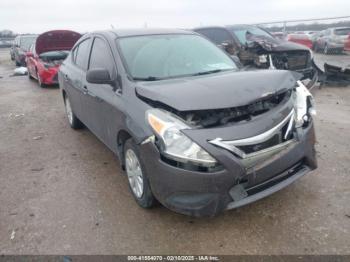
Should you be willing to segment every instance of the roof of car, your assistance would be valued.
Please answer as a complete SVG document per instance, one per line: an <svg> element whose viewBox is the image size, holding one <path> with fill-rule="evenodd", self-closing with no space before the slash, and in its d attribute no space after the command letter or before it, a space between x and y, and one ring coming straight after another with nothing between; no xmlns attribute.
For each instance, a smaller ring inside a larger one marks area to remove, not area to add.
<svg viewBox="0 0 350 262"><path fill-rule="evenodd" d="M138 36L145 35L150 35L169 34L195 34L195 33L188 30L174 29L153 29L146 28L142 29L118 29L108 30L108 33L112 33L113 34L118 37ZM106 31L101 31L98 33L107 33Z"/></svg>
<svg viewBox="0 0 350 262"><path fill-rule="evenodd" d="M216 26L209 26L197 27L192 30L196 30L205 29L214 28L227 28L225 29L233 28L250 27L259 27L256 25L240 24L235 24L237 25L232 25Z"/></svg>

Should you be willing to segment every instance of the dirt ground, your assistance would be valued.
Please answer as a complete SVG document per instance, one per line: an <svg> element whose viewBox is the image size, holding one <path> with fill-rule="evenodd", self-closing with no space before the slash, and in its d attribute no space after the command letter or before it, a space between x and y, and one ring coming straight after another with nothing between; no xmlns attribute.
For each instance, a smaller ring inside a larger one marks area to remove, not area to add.
<svg viewBox="0 0 350 262"><path fill-rule="evenodd" d="M128 190L127 181L115 157L89 130L75 131L68 127L59 88L41 88L26 76L11 77L14 68L7 49L1 49L0 54L0 254L284 254L350 254L350 87L327 87L313 90L316 98L318 114L316 118L317 145L319 168L285 189L257 202L239 209L225 212L217 217L197 219L174 213L160 206L150 210L144 210L137 206Z"/></svg>

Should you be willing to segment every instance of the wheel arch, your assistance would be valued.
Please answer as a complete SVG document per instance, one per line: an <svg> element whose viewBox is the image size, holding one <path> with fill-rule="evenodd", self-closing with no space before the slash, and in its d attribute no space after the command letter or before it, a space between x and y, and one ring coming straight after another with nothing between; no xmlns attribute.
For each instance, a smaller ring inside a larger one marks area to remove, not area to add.
<svg viewBox="0 0 350 262"><path fill-rule="evenodd" d="M117 154L123 170L125 170L124 155L124 148L125 142L129 139L133 137L130 133L130 132L124 129L122 129L118 132L117 137Z"/></svg>

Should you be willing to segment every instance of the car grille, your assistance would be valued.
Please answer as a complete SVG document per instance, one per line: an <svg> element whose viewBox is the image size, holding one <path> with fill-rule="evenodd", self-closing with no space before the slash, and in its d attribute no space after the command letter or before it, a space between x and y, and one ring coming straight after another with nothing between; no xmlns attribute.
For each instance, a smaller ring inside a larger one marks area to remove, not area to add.
<svg viewBox="0 0 350 262"><path fill-rule="evenodd" d="M272 58L273 64L276 69L291 70L299 70L307 68L309 64L310 56L308 52L288 52L283 53L276 53L272 55Z"/></svg>
<svg viewBox="0 0 350 262"><path fill-rule="evenodd" d="M295 113L294 108L279 124L267 131L261 134L256 136L243 139L229 141L223 140L219 138L209 141L212 144L225 149L229 151L235 155L240 158L243 164L247 170L265 161L274 155L278 153L284 149L296 143L296 139L294 136L294 117Z"/></svg>

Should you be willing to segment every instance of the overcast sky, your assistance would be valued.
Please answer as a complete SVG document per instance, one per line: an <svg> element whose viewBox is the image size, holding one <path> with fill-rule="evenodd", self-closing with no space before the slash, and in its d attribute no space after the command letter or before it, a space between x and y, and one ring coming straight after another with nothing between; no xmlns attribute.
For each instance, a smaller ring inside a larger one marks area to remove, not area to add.
<svg viewBox="0 0 350 262"><path fill-rule="evenodd" d="M121 28L144 27L166 27L189 28L201 25L220 25L242 23L254 23L290 19L297 19L340 16L350 15L350 0L259 0L243 0L239 1L229 0L112 0L58 0L54 1L44 0L0 0L0 30L9 29L19 33L33 32L38 33L53 29L70 29L84 32L108 28L112 26Z"/></svg>

